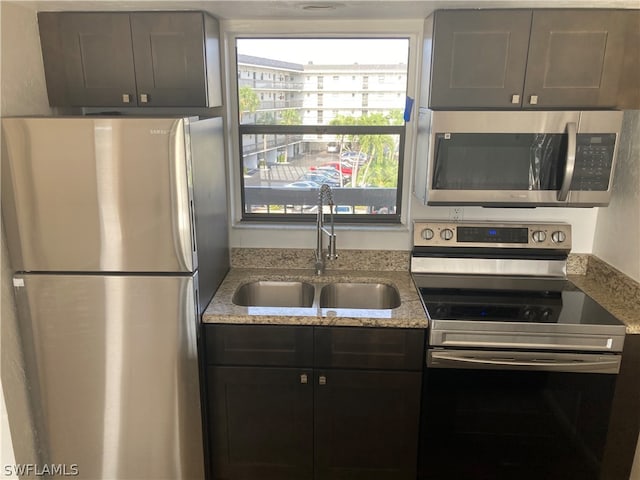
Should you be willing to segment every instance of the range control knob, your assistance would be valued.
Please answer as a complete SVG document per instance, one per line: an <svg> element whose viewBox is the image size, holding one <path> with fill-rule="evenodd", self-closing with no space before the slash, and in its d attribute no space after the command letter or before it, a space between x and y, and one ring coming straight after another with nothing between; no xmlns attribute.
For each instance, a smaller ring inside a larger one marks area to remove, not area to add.
<svg viewBox="0 0 640 480"><path fill-rule="evenodd" d="M532 232L532 239L537 243L541 243L545 241L546 239L546 233L543 231L539 230Z"/></svg>
<svg viewBox="0 0 640 480"><path fill-rule="evenodd" d="M545 309L541 312L540 317L540 321L543 322L549 322L553 321L552 317L553 311L549 309Z"/></svg>
<svg viewBox="0 0 640 480"><path fill-rule="evenodd" d="M452 239L454 234L452 230L448 228L444 229L440 232L440 236L443 240L447 241Z"/></svg>
<svg viewBox="0 0 640 480"><path fill-rule="evenodd" d="M555 243L561 243L565 241L566 239L566 234L562 231L554 231L551 236L552 241Z"/></svg>
<svg viewBox="0 0 640 480"><path fill-rule="evenodd" d="M429 240L433 239L434 235L434 231L430 228L426 228L422 230L421 235L424 240Z"/></svg>
<svg viewBox="0 0 640 480"><path fill-rule="evenodd" d="M522 318L525 320L534 320L536 316L536 312L535 309L529 308L525 308L523 312L522 313Z"/></svg>

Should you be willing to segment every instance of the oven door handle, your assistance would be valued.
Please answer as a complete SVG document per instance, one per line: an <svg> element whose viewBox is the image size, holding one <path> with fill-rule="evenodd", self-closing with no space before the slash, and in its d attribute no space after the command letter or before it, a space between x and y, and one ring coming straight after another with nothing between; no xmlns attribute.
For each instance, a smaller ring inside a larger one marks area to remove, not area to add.
<svg viewBox="0 0 640 480"><path fill-rule="evenodd" d="M543 357L531 355L527 357L511 358L508 352L495 352L493 358L488 356L484 359L476 354L465 355L464 352L451 352L429 351L427 366L433 368L460 368L516 370L597 373L605 373L618 374L620 366L620 356L598 356L594 359L587 359L577 356L572 360L566 357L555 359L552 354L547 354Z"/></svg>

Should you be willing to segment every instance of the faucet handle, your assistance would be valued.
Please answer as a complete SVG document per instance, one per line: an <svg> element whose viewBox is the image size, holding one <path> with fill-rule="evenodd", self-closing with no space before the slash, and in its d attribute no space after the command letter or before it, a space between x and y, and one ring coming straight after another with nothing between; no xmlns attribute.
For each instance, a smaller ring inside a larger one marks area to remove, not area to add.
<svg viewBox="0 0 640 480"><path fill-rule="evenodd" d="M326 257L327 259L334 260L338 258L337 251L336 242L336 238L337 240L336 234L330 234L329 236L328 251Z"/></svg>

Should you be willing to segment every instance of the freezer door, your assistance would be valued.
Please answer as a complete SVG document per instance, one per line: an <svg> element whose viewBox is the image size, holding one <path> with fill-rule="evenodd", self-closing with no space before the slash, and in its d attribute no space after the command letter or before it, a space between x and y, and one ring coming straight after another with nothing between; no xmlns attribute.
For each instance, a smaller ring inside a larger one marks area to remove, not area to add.
<svg viewBox="0 0 640 480"><path fill-rule="evenodd" d="M38 275L14 276L14 286L18 306L25 360L31 393L42 464L64 464L69 472L75 468L80 479L103 480L202 480L204 476L199 383L196 343L197 316L195 310L194 277Z"/></svg>
<svg viewBox="0 0 640 480"><path fill-rule="evenodd" d="M16 271L121 272L194 272L195 244L192 231L191 189L188 141L188 119L63 117L59 118L3 118L2 208L12 265Z"/></svg>

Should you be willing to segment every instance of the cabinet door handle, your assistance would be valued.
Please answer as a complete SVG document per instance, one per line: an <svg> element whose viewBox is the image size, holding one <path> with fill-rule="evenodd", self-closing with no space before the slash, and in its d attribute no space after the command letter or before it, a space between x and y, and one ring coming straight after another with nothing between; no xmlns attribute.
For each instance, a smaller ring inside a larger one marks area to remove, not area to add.
<svg viewBox="0 0 640 480"><path fill-rule="evenodd" d="M140 94L140 102L143 103L148 103L149 101L148 95L143 93L144 94Z"/></svg>
<svg viewBox="0 0 640 480"><path fill-rule="evenodd" d="M319 385L326 385L327 381L327 379L325 375L320 375L319 378Z"/></svg>
<svg viewBox="0 0 640 480"><path fill-rule="evenodd" d="M538 96L536 95L531 95L530 98L529 103L532 105L537 105L538 103Z"/></svg>
<svg viewBox="0 0 640 480"><path fill-rule="evenodd" d="M308 378L307 374L301 374L300 377L300 383L303 384L307 384L308 382Z"/></svg>
<svg viewBox="0 0 640 480"><path fill-rule="evenodd" d="M122 102L126 104L130 103L130 95L125 93L126 94L122 94Z"/></svg>
<svg viewBox="0 0 640 480"><path fill-rule="evenodd" d="M514 94L513 96L512 94L511 103L514 104L519 104L520 102L520 95L518 94Z"/></svg>

